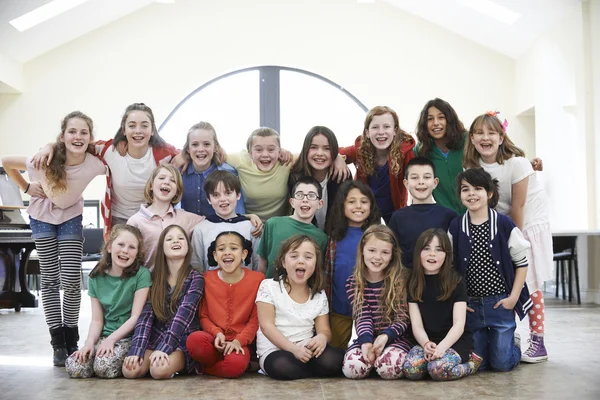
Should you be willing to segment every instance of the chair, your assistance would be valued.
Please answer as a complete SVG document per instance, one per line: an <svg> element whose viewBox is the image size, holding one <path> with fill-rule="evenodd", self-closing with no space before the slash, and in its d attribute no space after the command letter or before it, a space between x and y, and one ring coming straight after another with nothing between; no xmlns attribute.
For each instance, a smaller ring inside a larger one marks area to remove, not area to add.
<svg viewBox="0 0 600 400"><path fill-rule="evenodd" d="M81 271L83 285L83 289L87 291L87 280L86 278L91 270L102 257L101 251L104 244L103 235L103 229L99 228L87 228L82 230L84 239L83 245L82 268L82 273Z"/></svg>
<svg viewBox="0 0 600 400"><path fill-rule="evenodd" d="M577 236L555 236L553 239L553 259L556 264L556 287L555 296L558 297L559 293L559 282L562 287L562 295L563 301L566 297L565 282L566 274L568 278L568 285L569 293L568 300L571 301L573 297L572 278L574 275L577 293L577 303L581 305L579 278L578 264L576 246ZM565 262L567 267L566 272L565 271Z"/></svg>

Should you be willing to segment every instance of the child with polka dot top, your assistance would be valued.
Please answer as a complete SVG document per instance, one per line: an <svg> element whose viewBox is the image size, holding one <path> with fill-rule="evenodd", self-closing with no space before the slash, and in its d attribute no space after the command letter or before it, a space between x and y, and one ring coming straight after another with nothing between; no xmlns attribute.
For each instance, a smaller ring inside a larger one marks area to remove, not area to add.
<svg viewBox="0 0 600 400"><path fill-rule="evenodd" d="M457 176L458 193L468 212L463 216L456 217L450 224L449 234L453 248L456 270L465 277L469 299L467 305L467 326L473 335L473 351L484 359L480 369L490 369L498 371L508 371L513 369L521 360L520 338L516 333L515 311L522 320L532 305L525 281L527 273L529 243L510 218L501 214L494 210L499 198L497 182L482 167L465 171Z"/></svg>

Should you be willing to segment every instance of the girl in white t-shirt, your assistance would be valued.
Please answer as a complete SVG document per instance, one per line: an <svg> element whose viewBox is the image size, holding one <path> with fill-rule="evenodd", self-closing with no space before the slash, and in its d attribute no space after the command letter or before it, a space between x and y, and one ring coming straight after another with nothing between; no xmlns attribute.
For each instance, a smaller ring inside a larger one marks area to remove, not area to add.
<svg viewBox="0 0 600 400"><path fill-rule="evenodd" d="M331 333L328 316L329 308L327 298L323 289L324 281L322 266L322 254L319 245L311 238L305 235L296 235L282 243L280 252L276 260L275 278L263 280L259 288L256 300L260 328L257 334L257 351L261 368L268 375L277 380L290 380L314 377L329 377L341 375L341 370L344 354L343 350L330 347Z"/></svg>
<svg viewBox="0 0 600 400"><path fill-rule="evenodd" d="M550 227L547 196L541 184L537 179L531 164L524 156L524 152L514 144L506 134L507 122L502 123L497 116L498 112L489 112L477 117L470 127L469 136L470 140L465 145L464 168L474 168L483 167L499 184L499 200L496 210L501 213L510 216L532 246L528 255L529 267L526 280L534 307L529 312L530 338L530 347L523 353L521 361L531 363L545 362L548 358L543 338L544 334L544 301L541 287L544 282L551 279L553 259L552 236Z"/></svg>
<svg viewBox="0 0 600 400"><path fill-rule="evenodd" d="M84 202L82 194L86 187L96 176L105 174L107 170L104 164L97 158L90 154L93 137L93 122L88 116L75 110L63 118L61 125L61 132L53 146L54 157L50 163L37 170L27 157L6 157L2 159L3 166L9 176L23 191L31 196L30 204L27 210L40 264L42 297L45 319L50 331L54 366L64 366L67 356L77 351L78 325L81 297L81 277L83 242L82 229L82 217ZM26 181L19 171L27 169L30 181ZM62 302L59 289L63 290Z"/></svg>

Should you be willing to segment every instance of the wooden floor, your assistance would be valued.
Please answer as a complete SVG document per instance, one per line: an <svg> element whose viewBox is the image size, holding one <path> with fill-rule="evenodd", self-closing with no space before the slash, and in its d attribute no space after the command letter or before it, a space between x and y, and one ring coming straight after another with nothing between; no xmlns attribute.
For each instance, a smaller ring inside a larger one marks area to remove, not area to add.
<svg viewBox="0 0 600 400"><path fill-rule="evenodd" d="M550 358L548 362L536 365L522 364L509 373L496 373L484 372L455 382L409 381L386 381L374 378L361 381L353 381L346 379L314 379L290 382L279 382L255 373L236 380L229 380L200 376L179 376L169 381L155 381L151 379L131 380L120 379L104 380L93 378L85 380L69 379L63 368L52 367L49 337L41 309L24 309L19 313L9 310L0 310L0 399L90 399L97 400L120 399L287 399L402 399L477 399L482 398L555 399L600 399L600 379L598 372L600 353L600 306L577 306L561 300L553 300L549 297L547 301L547 328L546 340ZM89 322L89 301L84 292L81 320L83 342ZM518 329L526 346L527 328L523 322Z"/></svg>

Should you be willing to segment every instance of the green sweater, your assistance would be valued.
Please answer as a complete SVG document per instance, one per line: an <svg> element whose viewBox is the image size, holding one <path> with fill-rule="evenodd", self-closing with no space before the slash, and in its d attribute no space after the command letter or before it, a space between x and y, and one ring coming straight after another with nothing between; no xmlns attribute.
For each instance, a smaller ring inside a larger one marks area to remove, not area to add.
<svg viewBox="0 0 600 400"><path fill-rule="evenodd" d="M432 148L425 156L433 162L439 182L437 188L433 190L433 195L436 202L444 207L452 209L460 215L464 214L467 209L463 206L457 191L456 178L463 170L462 162L463 160L463 148L455 150L450 150L446 158L434 144ZM414 149L415 155L418 155L419 144Z"/></svg>

